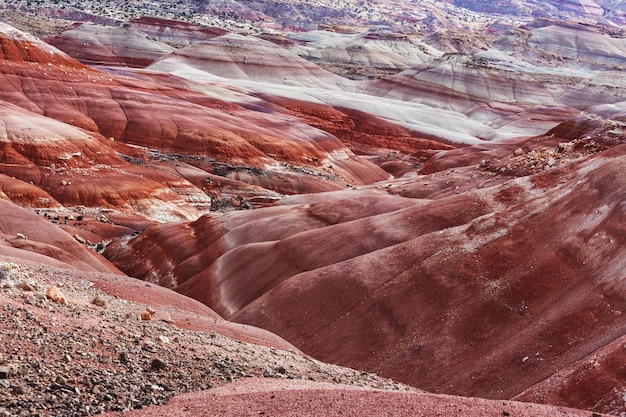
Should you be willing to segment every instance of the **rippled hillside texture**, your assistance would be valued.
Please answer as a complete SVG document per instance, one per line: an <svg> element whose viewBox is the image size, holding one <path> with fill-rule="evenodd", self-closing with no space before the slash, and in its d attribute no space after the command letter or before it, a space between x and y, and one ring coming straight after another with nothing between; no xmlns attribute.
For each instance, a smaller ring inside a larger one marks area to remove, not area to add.
<svg viewBox="0 0 626 417"><path fill-rule="evenodd" d="M167 19L141 16L143 8L131 1L125 10L114 2L68 8L12 2L0 8L0 258L92 273L122 274L164 287L203 303L232 337L259 339L298 349L312 358L377 374L433 393L547 404L616 415L626 413L626 35L622 29L626 8L614 2L423 2L412 9L399 2L381 19L380 5L361 8L295 2L195 3L161 13Z"/></svg>

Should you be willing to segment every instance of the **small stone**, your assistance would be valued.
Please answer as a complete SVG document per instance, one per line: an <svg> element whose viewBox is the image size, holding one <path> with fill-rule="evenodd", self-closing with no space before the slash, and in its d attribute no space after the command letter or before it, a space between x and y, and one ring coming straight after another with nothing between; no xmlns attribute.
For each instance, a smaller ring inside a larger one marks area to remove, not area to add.
<svg viewBox="0 0 626 417"><path fill-rule="evenodd" d="M67 305L69 304L66 297L65 296L58 287L52 286L47 289L46 294L46 298L47 298L54 302L60 304Z"/></svg>
<svg viewBox="0 0 626 417"><path fill-rule="evenodd" d="M514 155L516 156L520 156L524 154L524 153L523 149L519 148L518 148L514 151Z"/></svg>
<svg viewBox="0 0 626 417"><path fill-rule="evenodd" d="M62 186L67 186L68 184L69 183L65 180L62 180L61 183Z"/></svg>
<svg viewBox="0 0 626 417"><path fill-rule="evenodd" d="M557 152L561 153L568 152L572 152L574 149L575 144L571 142L567 142L563 143L559 143L557 148Z"/></svg>
<svg viewBox="0 0 626 417"><path fill-rule="evenodd" d="M98 295L97 295L92 299L91 303L95 305L100 307L105 308L107 307L106 300Z"/></svg>
<svg viewBox="0 0 626 417"><path fill-rule="evenodd" d="M159 339L162 343L166 344L170 343L170 341L168 337L162 335L158 335Z"/></svg>
<svg viewBox="0 0 626 417"><path fill-rule="evenodd" d="M23 395L28 394L29 390L27 386L23 384L22 384L15 386L13 389L13 393L16 395Z"/></svg>
<svg viewBox="0 0 626 417"><path fill-rule="evenodd" d="M169 324L172 324L176 322L171 318L171 317L169 313L164 317L166 318L162 319L163 321Z"/></svg>
<svg viewBox="0 0 626 417"><path fill-rule="evenodd" d="M9 377L10 371L11 371L9 366L0 366L0 379L6 379Z"/></svg>
<svg viewBox="0 0 626 417"><path fill-rule="evenodd" d="M147 308L146 306L146 311L150 313L152 315L154 315L156 312L152 307L148 306Z"/></svg>
<svg viewBox="0 0 626 417"><path fill-rule="evenodd" d="M157 358L156 358L152 360L151 365L150 364L151 369L156 371L165 369L167 366L167 364L163 361Z"/></svg>
<svg viewBox="0 0 626 417"><path fill-rule="evenodd" d="M135 312L130 312L125 315L125 319L130 320L138 320L139 318Z"/></svg>
<svg viewBox="0 0 626 417"><path fill-rule="evenodd" d="M17 286L20 290L31 292L36 290L38 288L34 285L26 282L20 282Z"/></svg>
<svg viewBox="0 0 626 417"><path fill-rule="evenodd" d="M123 364L127 364L129 361L128 355L124 352L121 352L118 357L119 361Z"/></svg>
<svg viewBox="0 0 626 417"><path fill-rule="evenodd" d="M141 319L147 321L151 320L152 316L150 312L146 310L141 313Z"/></svg>
<svg viewBox="0 0 626 417"><path fill-rule="evenodd" d="M74 234L73 236L75 240L82 244L87 244L87 242L84 238L77 234Z"/></svg>

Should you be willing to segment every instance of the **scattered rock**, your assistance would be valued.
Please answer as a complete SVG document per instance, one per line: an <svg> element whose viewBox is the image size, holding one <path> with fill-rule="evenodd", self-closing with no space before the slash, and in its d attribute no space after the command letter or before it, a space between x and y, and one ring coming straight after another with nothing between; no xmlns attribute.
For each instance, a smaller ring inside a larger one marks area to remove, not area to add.
<svg viewBox="0 0 626 417"><path fill-rule="evenodd" d="M557 148L557 152L562 153L569 152L573 152L575 144L574 142L565 142L563 143L559 143Z"/></svg>
<svg viewBox="0 0 626 417"><path fill-rule="evenodd" d="M518 148L514 151L514 155L516 156L520 156L524 154L524 153L523 149L519 148Z"/></svg>
<svg viewBox="0 0 626 417"><path fill-rule="evenodd" d="M146 310L141 313L141 319L147 321L151 320L152 316L152 314L148 311Z"/></svg>
<svg viewBox="0 0 626 417"><path fill-rule="evenodd" d="M27 239L26 235L23 234L19 232L15 235L19 238L24 239L22 240L27 240Z"/></svg>
<svg viewBox="0 0 626 417"><path fill-rule="evenodd" d="M167 366L167 364L163 361L160 359L156 358L154 359L153 359L150 365L150 368L153 370L157 371L165 369Z"/></svg>
<svg viewBox="0 0 626 417"><path fill-rule="evenodd" d="M148 306L147 308L146 306L146 311L152 315L153 315L157 312L152 307Z"/></svg>
<svg viewBox="0 0 626 417"><path fill-rule="evenodd" d="M61 291L58 287L54 286L47 288L46 294L46 298L58 304L68 305L69 304L66 297Z"/></svg>
<svg viewBox="0 0 626 417"><path fill-rule="evenodd" d="M100 296L98 295L97 295L92 299L91 303L95 305L100 307L105 308L107 307L106 300Z"/></svg>
<svg viewBox="0 0 626 417"><path fill-rule="evenodd" d="M87 241L79 235L78 234L74 234L73 236L75 240L82 244L87 244Z"/></svg>
<svg viewBox="0 0 626 417"><path fill-rule="evenodd" d="M0 366L0 379L8 379L10 372L10 367L8 366Z"/></svg>
<svg viewBox="0 0 626 417"><path fill-rule="evenodd" d="M30 292L35 291L39 288L34 284L26 282L21 282L17 284L17 288L21 289L21 290Z"/></svg>

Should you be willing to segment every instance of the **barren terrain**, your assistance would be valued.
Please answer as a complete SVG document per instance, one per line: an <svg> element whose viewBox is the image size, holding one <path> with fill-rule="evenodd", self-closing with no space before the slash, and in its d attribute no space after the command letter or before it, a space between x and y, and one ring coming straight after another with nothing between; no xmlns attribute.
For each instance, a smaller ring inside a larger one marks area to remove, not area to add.
<svg viewBox="0 0 626 417"><path fill-rule="evenodd" d="M321 415L623 415L626 411L625 230L626 164L626 11L620 3L602 1L431 2L357 3L351 1L147 2L9 0L0 6L0 410L0 415Z"/></svg>

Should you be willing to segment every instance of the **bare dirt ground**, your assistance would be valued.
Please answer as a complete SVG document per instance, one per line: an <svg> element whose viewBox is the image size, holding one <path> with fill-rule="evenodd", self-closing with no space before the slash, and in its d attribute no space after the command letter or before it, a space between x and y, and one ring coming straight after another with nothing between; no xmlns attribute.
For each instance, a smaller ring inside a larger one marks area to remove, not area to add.
<svg viewBox="0 0 626 417"><path fill-rule="evenodd" d="M343 416L395 416L402 417L427 416L431 417L514 416L518 417L601 416L590 412L526 403L507 401L497 401L413 392L397 392L366 387L353 387L337 384L298 380L273 380L253 378L245 379L207 391L187 394L172 398L169 404L159 407L150 407L123 415L130 417L149 417L168 416L172 417L247 416L294 416ZM111 413L109 417L117 417L123 414Z"/></svg>
<svg viewBox="0 0 626 417"><path fill-rule="evenodd" d="M351 385L408 391L413 389L373 375L342 367L325 364L303 355L281 339L263 331L246 326L229 324L195 302L168 290L128 278L102 274L91 274L39 265L0 261L0 412L0 416L77 416L97 414L108 411L127 411L151 405L165 404L170 397L183 393L210 389L243 378L298 380L311 380L347 386ZM46 293L50 287L57 287L67 300L67 305L47 299ZM255 340L264 345L240 341Z"/></svg>

